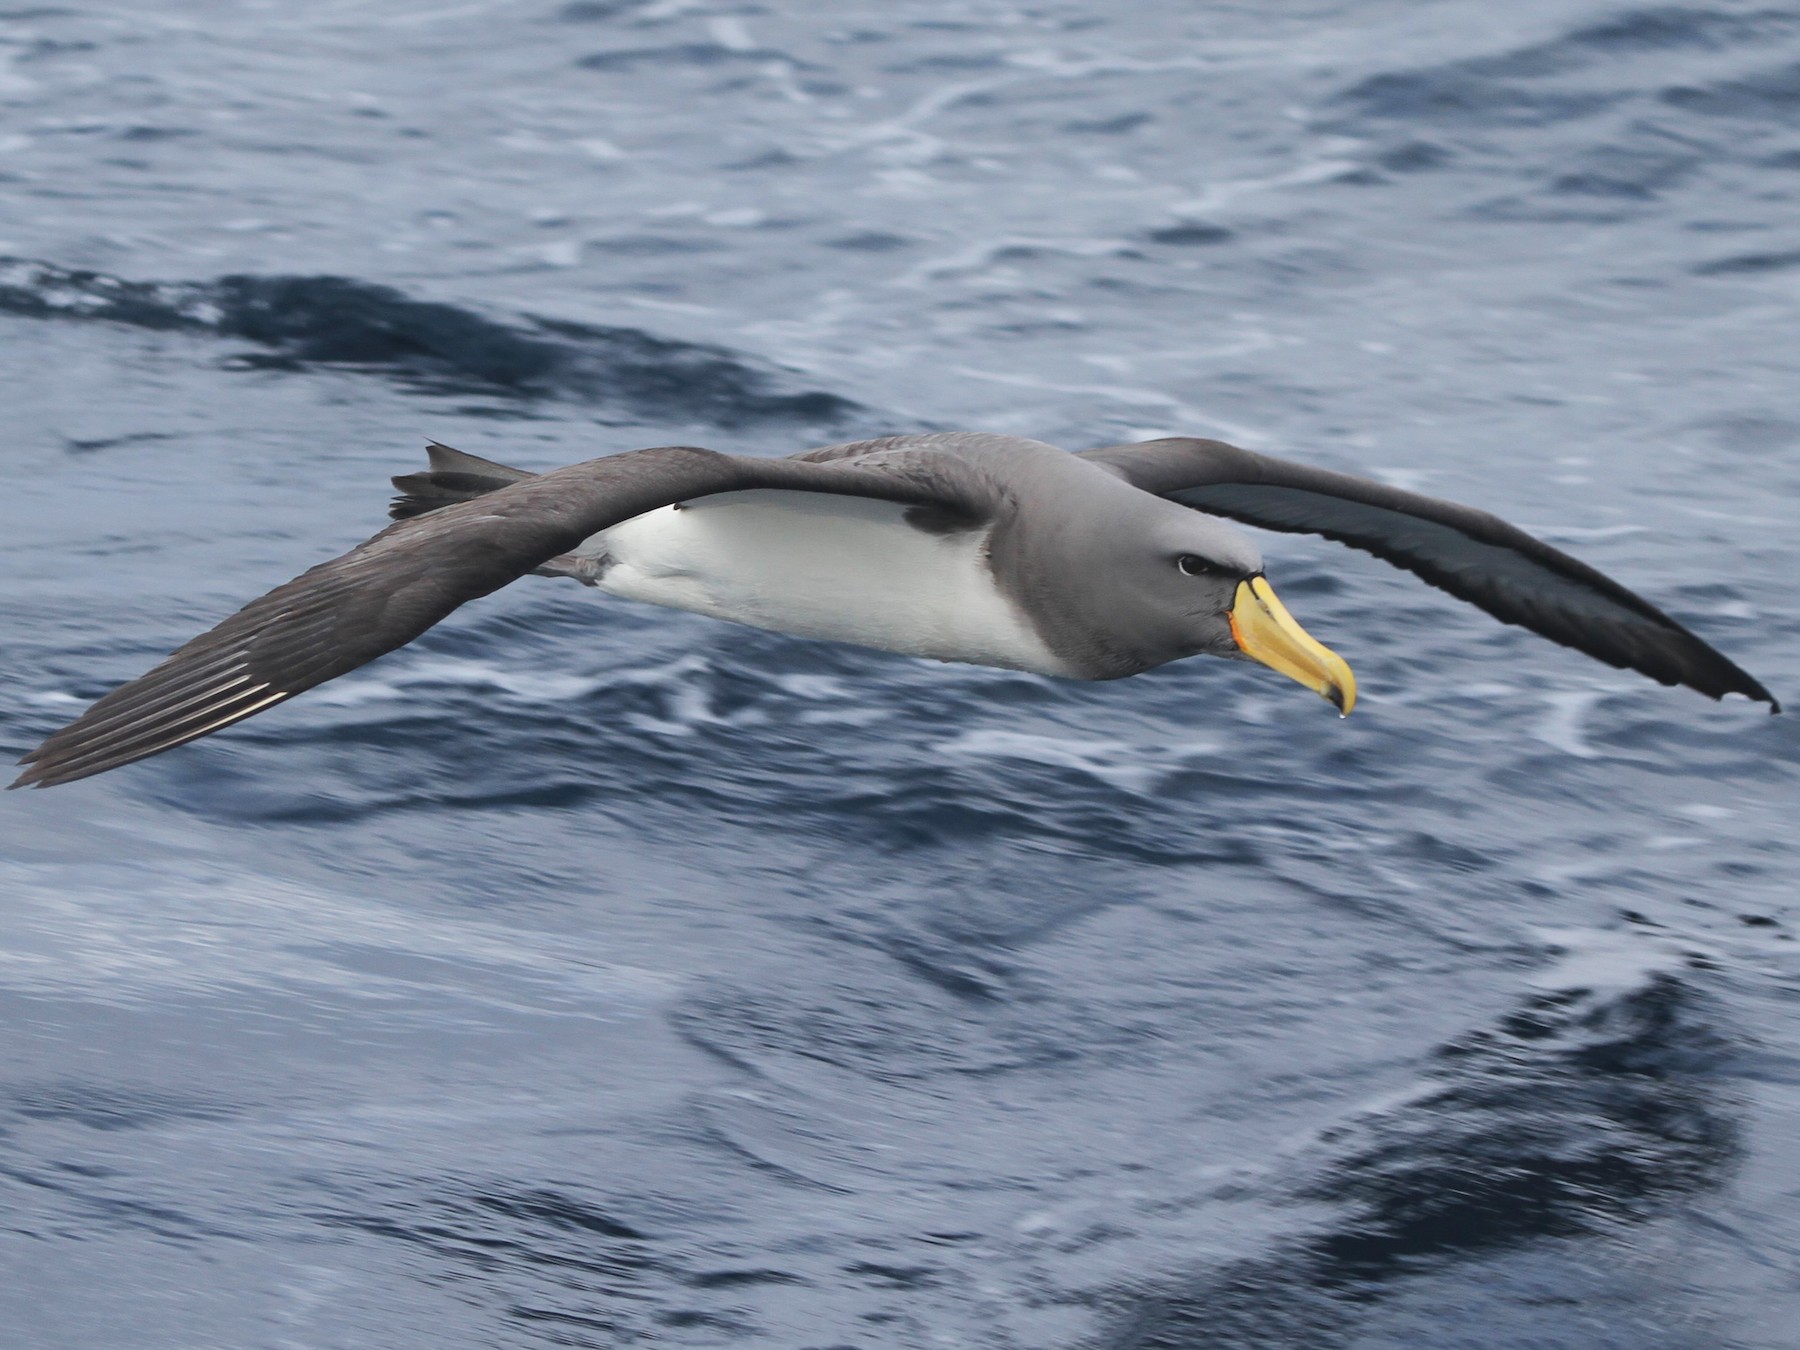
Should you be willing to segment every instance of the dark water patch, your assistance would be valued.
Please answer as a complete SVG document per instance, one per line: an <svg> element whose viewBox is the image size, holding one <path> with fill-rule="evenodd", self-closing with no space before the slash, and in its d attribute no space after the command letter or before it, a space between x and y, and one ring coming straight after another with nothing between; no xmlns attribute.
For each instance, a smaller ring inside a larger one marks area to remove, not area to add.
<svg viewBox="0 0 1800 1350"><path fill-rule="evenodd" d="M722 246L716 240L695 236L683 236L670 233L650 234L623 234L610 237L595 246L609 254L628 257L674 257L716 251Z"/></svg>
<svg viewBox="0 0 1800 1350"><path fill-rule="evenodd" d="M1576 989L1536 995L1495 1025L1446 1044L1435 1054L1427 1088L1409 1101L1323 1134L1310 1176L1293 1189L1296 1198L1342 1205L1343 1220L1272 1258L1236 1263L1179 1291L1155 1296L1099 1344L1115 1350L1161 1347L1335 1346L1368 1343L1379 1304L1407 1280L1445 1275L1460 1264L1549 1243L1590 1241L1660 1217L1684 1197L1715 1187L1728 1176L1742 1146L1723 1084L1735 1047L1712 1026L1709 1001L1666 973L1614 998Z"/></svg>
<svg viewBox="0 0 1800 1350"><path fill-rule="evenodd" d="M1443 167L1453 161L1454 153L1446 147L1426 140L1410 139L1385 149L1376 156L1376 163L1382 168L1395 173L1416 173Z"/></svg>
<svg viewBox="0 0 1800 1350"><path fill-rule="evenodd" d="M1516 61L1485 59L1418 71L1388 73L1366 79L1337 97L1333 103L1353 115L1374 120L1420 123L1543 125L1591 116L1616 102L1616 96L1592 91L1542 89L1520 84L1521 78L1550 73L1546 70L1520 70Z"/></svg>
<svg viewBox="0 0 1800 1350"><path fill-rule="evenodd" d="M852 401L821 391L783 393L773 373L755 367L725 348L660 338L637 329L598 326L527 316L507 322L454 304L414 299L389 286L336 276L228 276L211 283L140 282L33 261L0 258L0 312L26 317L102 320L151 330L204 332L255 344L260 350L240 355L236 363L249 368L302 370L316 366L384 374L419 392L562 399L614 407L644 418L731 426L772 421L839 425L859 410Z"/></svg>
<svg viewBox="0 0 1800 1350"><path fill-rule="evenodd" d="M1683 85L1664 90L1660 97L1669 106L1706 116L1742 120L1771 122L1791 127L1796 111L1800 111L1800 63L1791 63L1748 77L1698 85Z"/></svg>
<svg viewBox="0 0 1800 1350"><path fill-rule="evenodd" d="M662 1341L659 1328L694 1328L743 1334L756 1330L746 1306L765 1291L808 1286L809 1279L770 1263L765 1252L752 1262L731 1251L701 1251L687 1234L681 1247L667 1249L604 1203L575 1195L570 1188L533 1183L516 1189L496 1180L480 1184L422 1177L415 1182L356 1189L354 1197L312 1216L325 1228L362 1234L412 1250L424 1259L412 1272L422 1283L450 1288L470 1304L487 1304L495 1315L529 1334L529 1343L611 1347Z"/></svg>
<svg viewBox="0 0 1800 1350"><path fill-rule="evenodd" d="M1557 37L1508 51L1371 76L1338 95L1332 103L1350 116L1388 122L1437 123L1464 126L1543 126L1588 118L1636 92L1624 64L1633 56L1703 50L1710 51L1767 43L1800 31L1800 13L1773 10L1740 15L1680 7L1659 7L1621 13L1598 23L1576 27ZM1761 116L1786 111L1795 101L1793 67L1767 74L1710 85L1662 89L1662 101L1675 107L1732 116Z"/></svg>
<svg viewBox="0 0 1800 1350"><path fill-rule="evenodd" d="M803 162L801 157L781 146L762 150L744 157L723 162L718 167L723 172L738 172L755 173L795 167ZM754 228L763 229L789 229L805 222L799 218L764 219ZM826 82L808 82L808 91L823 97L835 97L846 91L831 87L820 87ZM725 247L722 243L715 242L715 247Z"/></svg>
<svg viewBox="0 0 1800 1350"><path fill-rule="evenodd" d="M42 1156L41 1146L34 1157L17 1142L29 1134L59 1150L80 1148L86 1142L58 1127L74 1125L106 1134L228 1119L235 1113L214 1105L156 1093L127 1093L118 1089L96 1089L85 1084L54 1084L15 1090L0 1117L0 1144L11 1161L0 1162L0 1183L10 1183L41 1198L24 1207L9 1201L7 1209L37 1214L30 1223L7 1219L5 1228L26 1237L48 1238L71 1229L130 1229L177 1242L199 1242L208 1238L242 1236L145 1193L153 1185L115 1166Z"/></svg>
<svg viewBox="0 0 1800 1350"><path fill-rule="evenodd" d="M1703 277L1753 275L1759 275L1785 271L1800 265L1800 249L1741 254L1713 260L1695 266L1691 270L1694 275Z"/></svg>
<svg viewBox="0 0 1800 1350"><path fill-rule="evenodd" d="M684 1282L691 1287L704 1290L737 1288L762 1285L788 1285L805 1284L805 1280L794 1274L774 1269L756 1268L752 1269L725 1269L692 1273L684 1278Z"/></svg>
<svg viewBox="0 0 1800 1350"><path fill-rule="evenodd" d="M59 1236L70 1229L109 1228L147 1232L162 1240L197 1243L211 1238L241 1238L245 1235L220 1227L174 1206L137 1195L120 1193L135 1183L116 1168L54 1161L34 1167L0 1162L0 1193L6 1189L4 1182L36 1194L36 1201L28 1207L9 1203L5 1209L22 1211L18 1218L0 1219L8 1232L39 1239Z"/></svg>
<svg viewBox="0 0 1800 1350"><path fill-rule="evenodd" d="M541 1223L555 1229L593 1233L606 1238L643 1241L647 1236L637 1229L610 1216L592 1206L550 1190L527 1190L519 1193L474 1195L473 1203L504 1217L526 1223Z"/></svg>
<svg viewBox="0 0 1800 1350"><path fill-rule="evenodd" d="M991 1002L1005 997L1013 970L1010 963L993 955L947 942L938 934L899 930L890 934L882 945L900 966L944 992L963 1000Z"/></svg>
<svg viewBox="0 0 1800 1350"><path fill-rule="evenodd" d="M580 58L574 63L578 68L601 73L631 72L646 66L663 66L715 67L744 62L794 61L791 55L777 50L740 47L708 42L699 42L598 52Z"/></svg>
<svg viewBox="0 0 1800 1350"><path fill-rule="evenodd" d="M121 129L117 134L119 139L131 142L150 143L194 137L201 134L198 130L189 128L163 127L139 124Z"/></svg>
<svg viewBox="0 0 1800 1350"><path fill-rule="evenodd" d="M1581 735L1590 749L1631 759L1634 771L1665 782L1689 774L1701 774L1744 787L1758 783L1772 786L1789 779L1794 749L1800 742L1787 728L1790 718L1769 716L1765 707L1736 700L1721 713L1746 719L1725 735L1703 723L1690 723L1650 704L1606 706ZM1571 779L1590 779L1589 790L1605 791L1604 758L1584 762L1584 769L1562 766Z"/></svg>
<svg viewBox="0 0 1800 1350"><path fill-rule="evenodd" d="M1170 246L1184 247L1216 245L1230 241L1234 236L1234 232L1225 227L1201 222L1184 222L1151 230L1145 236L1150 242Z"/></svg>
<svg viewBox="0 0 1800 1350"><path fill-rule="evenodd" d="M183 439L174 433L144 432L84 439L65 437L63 442L71 454L84 454L133 445L161 443Z"/></svg>
<svg viewBox="0 0 1800 1350"><path fill-rule="evenodd" d="M736 1317L726 1314L697 1310L672 1310L658 1313L656 1320L662 1325L675 1328L707 1328L735 1333L749 1333L752 1329L750 1324Z"/></svg>
<svg viewBox="0 0 1800 1350"><path fill-rule="evenodd" d="M115 1088L100 1088L83 1084L58 1084L17 1089L5 1109L22 1120L75 1123L96 1131L138 1130L193 1121L217 1121L227 1119L233 1113L216 1105L156 1092L131 1092Z"/></svg>
<svg viewBox="0 0 1800 1350"><path fill-rule="evenodd" d="M1147 804L1137 797L1104 787L1083 770L1034 764L1029 772L1009 772L1002 764L931 767L884 767L866 788L854 788L819 806L826 816L852 822L880 819L881 830L867 842L880 852L903 855L962 846L988 846L1025 839L1061 841L1080 852L1103 839L1105 854L1151 866L1244 861L1242 843L1209 833L1206 823L1179 817L1172 806ZM1194 784L1221 781L1217 776L1173 772L1169 797L1178 801Z"/></svg>
<svg viewBox="0 0 1800 1350"><path fill-rule="evenodd" d="M1692 424L1692 429L1731 454L1759 456L1800 445L1800 421L1780 414L1745 412L1702 420ZM1800 258L1800 249L1794 253Z"/></svg>
<svg viewBox="0 0 1800 1350"><path fill-rule="evenodd" d="M1600 53L1693 49L1712 50L1778 37L1800 31L1800 13L1775 9L1733 14L1716 9L1670 6L1623 12L1598 23L1575 29L1566 40L1569 46L1590 49Z"/></svg>
<svg viewBox="0 0 1800 1350"><path fill-rule="evenodd" d="M1619 223L1630 218L1631 213L1619 207L1584 209L1561 205L1546 205L1530 197L1509 196L1481 203L1470 209L1469 215L1477 220L1540 225L1603 225Z"/></svg>
<svg viewBox="0 0 1800 1350"><path fill-rule="evenodd" d="M556 1329L543 1337L544 1343L561 1346L608 1350L620 1344L619 1336L628 1336L632 1342L640 1339L632 1326L617 1317L596 1312L582 1313L525 1304L514 1304L507 1309L507 1316L534 1327L541 1325ZM583 1332L599 1333L598 1339L585 1336Z"/></svg>
<svg viewBox="0 0 1800 1350"><path fill-rule="evenodd" d="M1151 114L1139 111L1091 120L1076 120L1065 123L1063 129L1074 134L1124 135L1139 129L1154 120Z"/></svg>
<svg viewBox="0 0 1800 1350"><path fill-rule="evenodd" d="M1649 1219L1669 1200L1717 1184L1727 1174L1740 1146L1739 1130L1720 1099L1718 1079L1732 1048L1709 1024L1700 998L1673 976L1663 975L1624 997L1605 1001L1576 992L1536 997L1490 1031L1475 1032L1440 1049L1433 1076L1441 1084L1405 1109L1326 1139L1327 1144L1351 1143L1353 1149L1301 1194L1350 1203L1353 1221L1315 1246L1328 1286L1353 1290L1415 1270L1424 1262L1521 1244L1548 1236L1578 1236Z"/></svg>
<svg viewBox="0 0 1800 1350"><path fill-rule="evenodd" d="M844 1273L856 1279L877 1282L881 1287L897 1289L912 1289L930 1287L938 1282L940 1273L936 1268L927 1266L903 1266L865 1261L859 1261L843 1267Z"/></svg>
<svg viewBox="0 0 1800 1350"><path fill-rule="evenodd" d="M1048 1044L1049 1058L1037 1061L1030 1046L1011 1043L1005 1031L963 1015L947 1017L933 1014L933 1007L956 1008L956 1001L864 967L855 985L843 984L814 992L755 989L720 983L688 999L672 1014L671 1024L693 1044L746 1071L761 1074L788 1060L824 1064L884 1083L906 1082L952 1074L989 1074L1023 1069L1033 1062L1053 1063L1067 1057L1060 1045Z"/></svg>
<svg viewBox="0 0 1800 1350"><path fill-rule="evenodd" d="M633 1226L611 1218L595 1205L535 1184L513 1192L497 1187L438 1186L425 1182L416 1188L382 1187L362 1196L363 1204L317 1211L311 1217L326 1228L350 1229L411 1245L446 1263L491 1272L515 1267L580 1277L586 1289L630 1293L646 1269L656 1264L647 1241Z"/></svg>
<svg viewBox="0 0 1800 1350"><path fill-rule="evenodd" d="M1007 63L1007 53L1003 51L983 52L952 52L927 55L883 67L884 74L953 74L1000 69Z"/></svg>
<svg viewBox="0 0 1800 1350"><path fill-rule="evenodd" d="M558 8L555 17L560 21L574 23L599 22L614 18L641 7L645 0L575 0Z"/></svg>
<svg viewBox="0 0 1800 1350"><path fill-rule="evenodd" d="M13 59L15 63L22 64L49 59L64 55L96 51L96 44L85 41L61 41L50 39L35 39L22 45Z"/></svg>
<svg viewBox="0 0 1800 1350"><path fill-rule="evenodd" d="M891 252L913 246L918 242L906 236L882 231L863 231L826 241L826 246L838 249L863 252Z"/></svg>
<svg viewBox="0 0 1800 1350"><path fill-rule="evenodd" d="M482 746L472 742L457 756L458 766L427 782L408 758L418 735L377 731L367 735L339 734L337 753L327 756L304 752L288 738L256 748L260 763L239 754L214 758L202 753L181 764L155 796L170 808L239 822L323 828L384 817L421 819L509 809L581 812L621 800L620 793L550 770L476 779ZM271 785L268 780L273 764L305 782L291 786ZM431 826L421 824L420 835L430 835Z"/></svg>
<svg viewBox="0 0 1800 1350"><path fill-rule="evenodd" d="M1627 144L1600 145L1580 154L1574 163L1551 179L1548 189L1555 194L1617 198L1646 201L1685 181L1701 164L1704 156L1699 146L1675 149Z"/></svg>
<svg viewBox="0 0 1800 1350"><path fill-rule="evenodd" d="M514 1190L502 1183L472 1184L421 1178L418 1183L385 1185L363 1192L352 1202L312 1214L321 1227L359 1233L409 1249L424 1259L413 1272L419 1282L453 1288L463 1300L486 1305L536 1345L620 1346L654 1342L656 1327L739 1327L733 1309L682 1308L683 1289L706 1289L681 1256L664 1254L651 1237L597 1203L536 1182ZM748 1276L739 1287L789 1282L772 1270L766 1281ZM717 1289L729 1295L729 1279Z"/></svg>

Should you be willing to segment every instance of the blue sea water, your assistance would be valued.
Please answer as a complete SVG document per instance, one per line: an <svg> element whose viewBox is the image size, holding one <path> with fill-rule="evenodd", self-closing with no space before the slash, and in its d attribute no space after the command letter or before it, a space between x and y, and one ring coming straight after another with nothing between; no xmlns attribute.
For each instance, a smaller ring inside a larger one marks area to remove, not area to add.
<svg viewBox="0 0 1800 1350"><path fill-rule="evenodd" d="M1799 723L1597 666L1320 540L1265 539L1273 582L1303 622L1356 666L1364 700L1347 722L1273 672L1198 661L1095 687L789 640L530 580L464 610L408 649L218 737L100 779L0 800L0 1344L19 1348L713 1346L1122 1350L1252 1347L1790 1347L1800 1318ZM1800 704L1800 8L1530 0L753 4L716 0L162 0L0 9L0 747L18 752L241 602L368 535L428 437L532 469L674 440L767 454L878 432L969 427L1084 445L1202 433L1487 506L1616 575Z"/></svg>

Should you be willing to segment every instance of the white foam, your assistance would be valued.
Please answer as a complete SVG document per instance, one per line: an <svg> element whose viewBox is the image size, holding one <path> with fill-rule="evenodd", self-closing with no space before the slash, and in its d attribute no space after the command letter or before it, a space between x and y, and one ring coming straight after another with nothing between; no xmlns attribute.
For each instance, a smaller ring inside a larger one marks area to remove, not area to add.
<svg viewBox="0 0 1800 1350"><path fill-rule="evenodd" d="M1191 741L1181 745L1136 746L1124 742L1081 739L997 729L977 729L940 743L934 749L950 758L978 759L983 758L1010 759L1076 770L1133 795L1147 795L1192 760L1214 756L1223 749L1221 742L1206 740Z"/></svg>
<svg viewBox="0 0 1800 1350"><path fill-rule="evenodd" d="M727 16L710 18L707 25L709 33L715 42L721 47L734 52L747 52L755 50L757 44L750 34L746 25L741 18Z"/></svg>
<svg viewBox="0 0 1800 1350"><path fill-rule="evenodd" d="M1175 204L1170 208L1174 214L1185 216L1211 214L1230 203L1250 195L1327 181L1362 168L1356 159L1328 157L1302 163L1289 170L1271 175L1222 180L1207 187L1199 196Z"/></svg>
<svg viewBox="0 0 1800 1350"><path fill-rule="evenodd" d="M52 690L26 694L23 698L25 702L34 706L57 707L79 706L88 701L63 691Z"/></svg>
<svg viewBox="0 0 1800 1350"><path fill-rule="evenodd" d="M1602 758L1602 753L1588 745L1584 737L1584 724L1591 711L1608 695L1608 691L1596 690L1554 692L1544 697L1551 710L1531 731L1534 738L1574 757L1586 759Z"/></svg>
<svg viewBox="0 0 1800 1350"><path fill-rule="evenodd" d="M422 661L389 675L355 677L335 682L309 696L313 702L328 706L351 707L389 700L415 697L413 691L422 686L443 685L496 689L523 703L561 702L583 697L613 681L584 676L533 673L482 662L448 659Z"/></svg>
<svg viewBox="0 0 1800 1350"><path fill-rule="evenodd" d="M1673 808L1676 814L1703 821L1716 821L1735 817L1739 812L1731 808L1709 803L1690 803Z"/></svg>
<svg viewBox="0 0 1800 1350"><path fill-rule="evenodd" d="M853 696L842 680L835 676L800 673L773 676L773 682L784 691L796 697L818 700L846 699Z"/></svg>
<svg viewBox="0 0 1800 1350"><path fill-rule="evenodd" d="M1559 952L1556 961L1528 976L1528 983L1535 988L1557 991L1578 990L1617 994L1644 987L1655 976L1685 969L1691 956L1710 956L1714 953L1685 938L1640 929L1534 928L1531 935Z"/></svg>

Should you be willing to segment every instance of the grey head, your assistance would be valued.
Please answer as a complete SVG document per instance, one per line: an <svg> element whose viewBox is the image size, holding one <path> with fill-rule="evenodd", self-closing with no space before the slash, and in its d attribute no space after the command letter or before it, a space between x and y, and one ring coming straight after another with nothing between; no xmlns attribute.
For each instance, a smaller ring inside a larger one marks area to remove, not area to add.
<svg viewBox="0 0 1800 1350"><path fill-rule="evenodd" d="M1251 539L1225 522L1134 487L1107 471L1090 474L1088 463L1047 446L1029 470L1006 475L1016 502L992 535L989 558L998 584L1031 615L1046 643L1081 679L1117 679L1190 656L1205 655L1261 661L1306 684L1346 712L1354 699L1354 681L1343 662L1304 633L1267 586L1260 551Z"/></svg>

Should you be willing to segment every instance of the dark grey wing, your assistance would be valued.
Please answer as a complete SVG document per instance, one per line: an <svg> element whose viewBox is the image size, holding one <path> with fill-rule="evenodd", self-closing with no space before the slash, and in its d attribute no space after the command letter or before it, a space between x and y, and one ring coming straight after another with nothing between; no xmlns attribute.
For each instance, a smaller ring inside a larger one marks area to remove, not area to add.
<svg viewBox="0 0 1800 1350"><path fill-rule="evenodd" d="M652 509L712 493L769 487L883 498L921 506L981 509L919 473L874 471L852 465L738 458L694 447L660 447L611 456L534 476L527 475L396 523L352 550L280 586L180 648L157 667L105 696L20 760L29 766L11 786L53 786L109 770L202 737L345 673L411 641L465 603L488 594L578 546L586 537Z"/></svg>
<svg viewBox="0 0 1800 1350"><path fill-rule="evenodd" d="M1218 441L1171 438L1088 451L1085 457L1106 465L1138 487L1205 512L1271 530L1317 534L1371 553L1508 623L1519 625L1618 668L1636 670L1668 685L1684 685L1715 698L1734 692L1780 707L1761 683L1659 609L1596 570L1488 513L1361 478L1260 455Z"/></svg>

